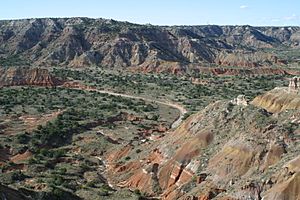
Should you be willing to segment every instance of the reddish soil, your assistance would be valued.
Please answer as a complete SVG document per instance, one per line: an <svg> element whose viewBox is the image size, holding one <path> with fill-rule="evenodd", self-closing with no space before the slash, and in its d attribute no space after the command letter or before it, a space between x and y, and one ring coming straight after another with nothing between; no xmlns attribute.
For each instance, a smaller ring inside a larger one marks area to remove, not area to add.
<svg viewBox="0 0 300 200"><path fill-rule="evenodd" d="M28 151L23 152L25 153L17 154L15 155L10 158L10 162L11 161L15 163L18 163L29 159L30 157L31 159L32 154L31 152L27 150Z"/></svg>
<svg viewBox="0 0 300 200"><path fill-rule="evenodd" d="M23 121L26 129L26 131L30 132L31 131L35 129L40 125L46 124L47 122L52 120L56 118L57 118L58 115L64 112L64 110L60 110L53 112L49 114L45 114L41 116L25 115L18 118Z"/></svg>

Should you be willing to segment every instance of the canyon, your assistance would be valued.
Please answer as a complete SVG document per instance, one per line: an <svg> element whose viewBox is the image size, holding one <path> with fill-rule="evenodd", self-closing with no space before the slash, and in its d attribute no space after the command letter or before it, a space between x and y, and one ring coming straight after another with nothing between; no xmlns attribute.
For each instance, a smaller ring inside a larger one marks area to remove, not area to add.
<svg viewBox="0 0 300 200"><path fill-rule="evenodd" d="M9 20L0 20L0 199L18 200L71 199L146 200L151 199L174 200L300 200L300 98L299 79L300 27L279 27L225 26L210 25L194 26L170 26L142 25L106 19L76 18L52 18Z"/></svg>
<svg viewBox="0 0 300 200"><path fill-rule="evenodd" d="M212 199L270 199L274 200L289 199L299 199L300 190L299 185L299 129L300 117L297 88L298 78L286 80L290 86L277 88L256 97L250 102L243 94L230 101L224 100L213 102L202 110L195 113L183 120L185 109L175 104L163 102L155 102L181 109L181 119L173 129L167 130L162 130L163 136L136 146L131 143L122 144L112 151L108 151L101 155L93 153L100 161L104 163L105 170L103 174L111 187L117 190L128 189L141 192L147 197L169 200L178 199L186 200L191 199L195 200ZM50 81L46 84L45 80L59 80L46 71L35 73L39 77L34 76L34 80L41 80L40 84L35 81L25 81L9 82L10 86L23 85L49 86L53 83L58 84L51 86L64 87L79 90L93 91L121 97L147 100L141 97L100 90L90 86L86 86L79 82L61 81ZM22 162L32 156L30 150L16 155L3 148L2 155L4 162L8 159L16 163ZM1 185L3 193L8 197L13 194L12 189ZM118 139L111 137L101 130L101 134L108 138L112 143L119 144ZM20 199L25 193L17 191L15 199ZM37 70L28 70L29 75ZM20 73L10 73L18 77ZM14 77L7 80L20 80ZM141 151L136 158L137 150ZM75 195L69 198L76 199Z"/></svg>
<svg viewBox="0 0 300 200"><path fill-rule="evenodd" d="M197 26L164 26L142 25L105 19L77 18L44 18L42 19L4 20L0 21L0 65L7 65L58 66L67 66L77 68L92 66L97 66L109 68L125 68L132 67L147 72L151 71L176 73L188 71L203 66L236 66L249 68L266 67L275 65L282 66L299 62L296 58L283 56L280 54L299 49L300 41L300 27L262 27L240 26L219 26L215 25Z"/></svg>

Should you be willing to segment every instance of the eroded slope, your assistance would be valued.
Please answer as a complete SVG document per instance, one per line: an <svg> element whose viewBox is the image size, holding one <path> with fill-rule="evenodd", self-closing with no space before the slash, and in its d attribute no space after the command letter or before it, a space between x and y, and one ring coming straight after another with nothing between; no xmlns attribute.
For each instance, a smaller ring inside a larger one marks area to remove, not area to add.
<svg viewBox="0 0 300 200"><path fill-rule="evenodd" d="M213 25L203 26L176 26L166 27L147 25L142 25L103 19L75 18L64 18L58 19L47 18L43 19L8 20L0 21L0 65L12 65L16 64L29 65L33 64L42 66L65 65L72 67L100 66L121 68L138 66L146 71L185 71L189 65L197 65L207 63L230 66L256 67L261 66L282 65L295 62L295 59L279 58L274 52L261 49L276 49L280 47L291 49L299 46L299 27L262 27L240 26L217 26Z"/></svg>
<svg viewBox="0 0 300 200"><path fill-rule="evenodd" d="M254 199L282 199L286 197L293 199L299 198L299 190L298 167L287 163L298 163L299 147L298 121L300 120L300 111L290 111L276 115L272 115L264 110L251 105L247 106L235 105L230 102L219 101L210 105L203 110L190 117L179 127L173 132L169 132L165 137L153 144L145 144L142 152L136 155L134 147L129 146L108 155L107 160L109 168L108 172L115 186L141 190L151 196L159 196L163 199L208 199L221 198L244 199L249 196ZM126 161L122 160L125 156L132 158Z"/></svg>
<svg viewBox="0 0 300 200"><path fill-rule="evenodd" d="M0 87L7 86L19 86L23 85L24 86L28 85L39 86L54 86L61 85L62 81L56 78L52 75L51 75L47 69L37 68L17 67L18 68L11 67L9 68L1 68L0 71Z"/></svg>
<svg viewBox="0 0 300 200"><path fill-rule="evenodd" d="M281 112L285 110L289 110L300 109L300 96L297 91L292 91L287 88L276 88L272 90L255 98L252 102L253 105L264 108L268 111L273 113L277 113Z"/></svg>

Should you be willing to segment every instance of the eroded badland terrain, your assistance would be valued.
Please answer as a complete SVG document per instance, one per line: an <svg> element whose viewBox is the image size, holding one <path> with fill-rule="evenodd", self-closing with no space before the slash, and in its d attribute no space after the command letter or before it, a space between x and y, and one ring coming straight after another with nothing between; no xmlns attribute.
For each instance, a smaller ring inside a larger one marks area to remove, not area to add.
<svg viewBox="0 0 300 200"><path fill-rule="evenodd" d="M140 25L103 19L74 18L48 19L11 20L0 21L0 200L7 200L79 200L124 199L207 200L211 199L226 200L300 200L300 77L300 27L206 26L166 26Z"/></svg>

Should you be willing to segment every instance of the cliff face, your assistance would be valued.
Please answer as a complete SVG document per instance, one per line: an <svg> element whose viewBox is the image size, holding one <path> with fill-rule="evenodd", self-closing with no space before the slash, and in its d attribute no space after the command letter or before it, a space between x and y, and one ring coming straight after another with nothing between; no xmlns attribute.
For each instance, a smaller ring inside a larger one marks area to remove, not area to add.
<svg viewBox="0 0 300 200"><path fill-rule="evenodd" d="M31 68L25 68L19 67L17 68L12 68L0 69L0 86L15 86L26 85L47 86L54 86L62 84L62 81L57 79L51 75L47 69L35 68L29 69Z"/></svg>
<svg viewBox="0 0 300 200"><path fill-rule="evenodd" d="M179 127L174 132L170 132L153 144L144 144L140 147L143 151L138 158L123 163L125 157L134 158L135 149L129 145L107 155L108 172L111 182L120 187L128 187L132 189L138 189L148 194L170 200L177 199L263 199L298 199L300 194L299 185L299 128L300 114L298 110L273 115L251 105L243 104L239 105L229 102L220 101L210 105L203 110L190 117ZM296 123L294 128L283 129L291 123Z"/></svg>
<svg viewBox="0 0 300 200"><path fill-rule="evenodd" d="M220 67L199 67L196 69L195 70L199 71L201 73L208 74L212 74L217 76L228 75L250 75L254 74L267 75L287 75L285 74L292 75L300 75L300 71L299 70L287 69L274 68L270 67L252 68L232 68L224 67L218 66Z"/></svg>
<svg viewBox="0 0 300 200"><path fill-rule="evenodd" d="M285 110L289 110L300 109L300 95L295 91L291 91L287 88L276 88L272 90L255 98L252 102L253 105L264 108L268 111L273 113L277 113L281 112Z"/></svg>
<svg viewBox="0 0 300 200"><path fill-rule="evenodd" d="M282 28L272 27L228 26L175 26L167 27L139 25L126 22L119 22L112 20L80 18L73 18L51 19L43 19L6 20L0 22L0 56L3 63L13 64L19 62L25 62L36 65L60 65L76 67L83 67L93 65L109 67L141 67L148 71L169 69L175 66L181 69L185 66L209 63L222 65L251 67L266 66L273 64L284 64L284 61L278 60L276 56L259 50L263 48L272 48L284 45L291 47L299 47L300 36L300 27L286 27Z"/></svg>

